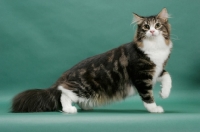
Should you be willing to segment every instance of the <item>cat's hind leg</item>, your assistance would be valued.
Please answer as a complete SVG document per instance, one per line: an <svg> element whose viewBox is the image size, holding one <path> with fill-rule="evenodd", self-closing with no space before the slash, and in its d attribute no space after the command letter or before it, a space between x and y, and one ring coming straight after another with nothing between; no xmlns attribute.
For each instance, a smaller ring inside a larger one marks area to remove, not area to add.
<svg viewBox="0 0 200 132"><path fill-rule="evenodd" d="M58 89L62 91L60 100L62 105L62 111L68 113L77 113L77 109L74 105L73 107L72 105L73 102L77 102L78 98L75 93L74 93L70 90L66 89L62 86L59 86Z"/></svg>
<svg viewBox="0 0 200 132"><path fill-rule="evenodd" d="M75 106L72 106L72 102L70 98L63 93L62 92L61 97L62 111L68 113L77 113L77 110Z"/></svg>
<svg viewBox="0 0 200 132"><path fill-rule="evenodd" d="M86 110L92 110L94 108L88 104L90 103L86 101L87 102L79 102L78 104L81 109Z"/></svg>
<svg viewBox="0 0 200 132"><path fill-rule="evenodd" d="M169 73L164 70L163 71L161 75L157 80L159 82L161 82L161 87L162 87L160 92L160 96L164 99L168 97L170 93L172 85L172 81Z"/></svg>

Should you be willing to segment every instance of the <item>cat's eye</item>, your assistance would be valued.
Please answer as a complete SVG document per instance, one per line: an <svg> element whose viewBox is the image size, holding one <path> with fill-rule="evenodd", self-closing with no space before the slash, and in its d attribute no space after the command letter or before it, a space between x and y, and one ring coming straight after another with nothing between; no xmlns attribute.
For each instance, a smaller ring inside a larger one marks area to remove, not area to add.
<svg viewBox="0 0 200 132"><path fill-rule="evenodd" d="M157 28L161 27L161 24L160 23L156 23L155 28Z"/></svg>
<svg viewBox="0 0 200 132"><path fill-rule="evenodd" d="M145 24L144 27L144 29L150 29L149 25Z"/></svg>

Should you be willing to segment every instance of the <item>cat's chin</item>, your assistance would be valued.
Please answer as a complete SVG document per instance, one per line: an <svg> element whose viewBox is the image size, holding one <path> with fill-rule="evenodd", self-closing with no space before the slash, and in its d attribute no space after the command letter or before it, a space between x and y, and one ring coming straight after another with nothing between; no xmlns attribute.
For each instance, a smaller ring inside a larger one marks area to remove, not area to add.
<svg viewBox="0 0 200 132"><path fill-rule="evenodd" d="M159 36L155 35L150 35L152 36L146 36L145 39L152 40L157 38Z"/></svg>

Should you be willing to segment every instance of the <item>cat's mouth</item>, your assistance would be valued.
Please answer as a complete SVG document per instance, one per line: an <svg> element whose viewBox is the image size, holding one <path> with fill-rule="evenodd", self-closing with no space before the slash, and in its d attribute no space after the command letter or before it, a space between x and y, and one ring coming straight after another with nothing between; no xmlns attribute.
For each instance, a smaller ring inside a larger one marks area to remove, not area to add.
<svg viewBox="0 0 200 132"><path fill-rule="evenodd" d="M154 38L158 36L159 36L160 33L158 32L154 32L152 33L148 33L147 32L146 37L150 38Z"/></svg>

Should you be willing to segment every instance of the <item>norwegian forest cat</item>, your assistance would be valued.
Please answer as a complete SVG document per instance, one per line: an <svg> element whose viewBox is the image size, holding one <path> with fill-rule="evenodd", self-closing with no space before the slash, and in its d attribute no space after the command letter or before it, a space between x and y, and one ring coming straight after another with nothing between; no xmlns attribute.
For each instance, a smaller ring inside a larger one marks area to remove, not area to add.
<svg viewBox="0 0 200 132"><path fill-rule="evenodd" d="M133 41L101 54L91 57L82 61L64 73L57 81L54 85L47 89L40 89L28 90L19 94L13 99L12 112L33 112L56 111L61 110L67 113L77 113L77 108L71 104L76 102L82 109L87 110L91 109L94 107L107 104L116 101L122 100L137 93L140 95L145 107L149 112L158 113L164 112L162 107L156 105L153 95L153 86L157 81L161 82L161 90L160 95L163 99L169 97L171 86L171 78L168 72L164 68L169 57L172 46L172 43L170 39L170 26L168 22L169 15L168 15L166 7L157 15L145 17L134 14L133 23L137 25L137 30Z"/></svg>

